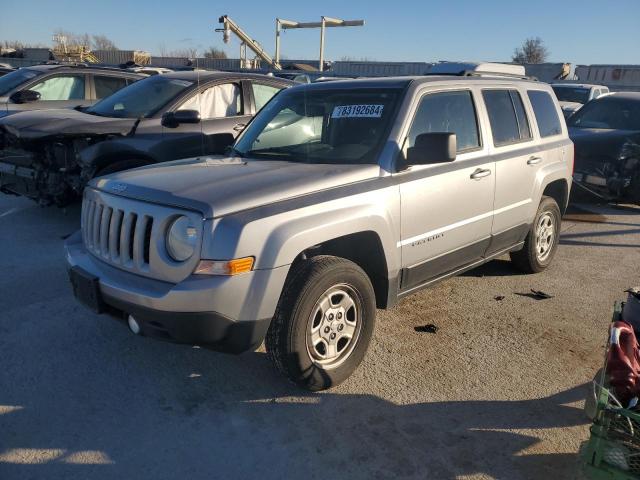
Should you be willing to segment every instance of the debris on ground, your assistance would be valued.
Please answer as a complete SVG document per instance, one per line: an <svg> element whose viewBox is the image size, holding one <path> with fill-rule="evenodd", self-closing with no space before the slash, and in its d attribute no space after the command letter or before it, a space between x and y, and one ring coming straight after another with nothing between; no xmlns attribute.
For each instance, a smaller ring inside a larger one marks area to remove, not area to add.
<svg viewBox="0 0 640 480"><path fill-rule="evenodd" d="M498 295L494 297L494 300L499 301L500 301L504 300L505 296L503 295Z"/></svg>
<svg viewBox="0 0 640 480"><path fill-rule="evenodd" d="M517 292L514 294L521 296L523 296L531 298L538 300L549 299L554 298L554 296L540 290L531 289L530 293L521 293Z"/></svg>
<svg viewBox="0 0 640 480"><path fill-rule="evenodd" d="M426 325L413 327L416 332L425 333L430 333L434 334L437 333L438 329L437 325L432 324L428 324Z"/></svg>

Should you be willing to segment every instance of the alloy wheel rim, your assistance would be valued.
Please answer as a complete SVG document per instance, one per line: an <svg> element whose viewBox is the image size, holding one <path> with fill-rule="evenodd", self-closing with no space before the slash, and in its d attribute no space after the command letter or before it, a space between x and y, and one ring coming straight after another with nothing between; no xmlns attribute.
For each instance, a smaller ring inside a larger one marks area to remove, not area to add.
<svg viewBox="0 0 640 480"><path fill-rule="evenodd" d="M538 220L536 227L536 256L539 262L543 262L550 256L556 237L556 231L554 215L549 212L545 212Z"/></svg>
<svg viewBox="0 0 640 480"><path fill-rule="evenodd" d="M306 341L307 351L312 362L326 369L338 367L351 355L358 340L362 325L362 307L361 302L354 288L346 284L338 284L327 289L316 302L309 317L306 333Z"/></svg>

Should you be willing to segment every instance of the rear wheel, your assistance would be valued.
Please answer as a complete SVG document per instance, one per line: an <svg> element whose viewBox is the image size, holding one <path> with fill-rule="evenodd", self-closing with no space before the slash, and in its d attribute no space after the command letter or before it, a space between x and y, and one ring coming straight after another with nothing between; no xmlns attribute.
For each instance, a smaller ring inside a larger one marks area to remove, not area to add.
<svg viewBox="0 0 640 480"><path fill-rule="evenodd" d="M537 273L542 271L549 266L556 252L559 241L561 222L561 214L558 205L554 199L550 197L543 197L541 201L533 223L526 238L524 246L520 251L510 253L512 261L516 267L526 273Z"/></svg>
<svg viewBox="0 0 640 480"><path fill-rule="evenodd" d="M266 349L277 369L299 385L310 390L322 390L337 385L348 377L361 362L367 349L374 328L376 308L374 291L369 278L361 268L349 260L330 256L316 256L294 267L285 286L275 315L266 337Z"/></svg>

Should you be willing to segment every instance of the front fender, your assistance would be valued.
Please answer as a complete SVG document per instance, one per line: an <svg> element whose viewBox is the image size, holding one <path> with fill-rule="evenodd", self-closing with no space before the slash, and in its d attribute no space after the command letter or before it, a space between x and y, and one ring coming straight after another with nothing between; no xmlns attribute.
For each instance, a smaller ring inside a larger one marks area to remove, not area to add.
<svg viewBox="0 0 640 480"><path fill-rule="evenodd" d="M215 259L228 259L249 256L256 257L255 269L269 269L291 264L301 252L315 245L354 233L372 232L377 235L384 252L388 275L393 276L397 274L401 261L398 247L400 208L397 186L384 189L287 211L277 212L278 204L207 221L204 232L211 232L203 241L202 258Z"/></svg>
<svg viewBox="0 0 640 480"><path fill-rule="evenodd" d="M153 151L154 144L158 142L142 141L134 137L124 137L111 139L96 143L81 151L79 155L79 162L83 167L95 169L99 169L105 166L116 158L119 160L125 160L133 158L145 158L149 159L149 163L155 163Z"/></svg>

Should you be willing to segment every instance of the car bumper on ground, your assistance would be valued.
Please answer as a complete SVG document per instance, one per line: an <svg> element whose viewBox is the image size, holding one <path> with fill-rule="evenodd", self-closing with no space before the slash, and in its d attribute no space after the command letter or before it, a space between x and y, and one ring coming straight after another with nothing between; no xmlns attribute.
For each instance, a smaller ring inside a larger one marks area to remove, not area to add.
<svg viewBox="0 0 640 480"><path fill-rule="evenodd" d="M68 238L65 247L69 274L75 296L79 301L98 313L107 313L123 318L132 315L145 335L174 342L200 345L227 352L238 353L256 348L262 342L274 313L281 289L288 271L287 267L254 271L234 277L194 275L177 284L173 284L139 276L112 267L97 259L85 249L79 232Z"/></svg>

